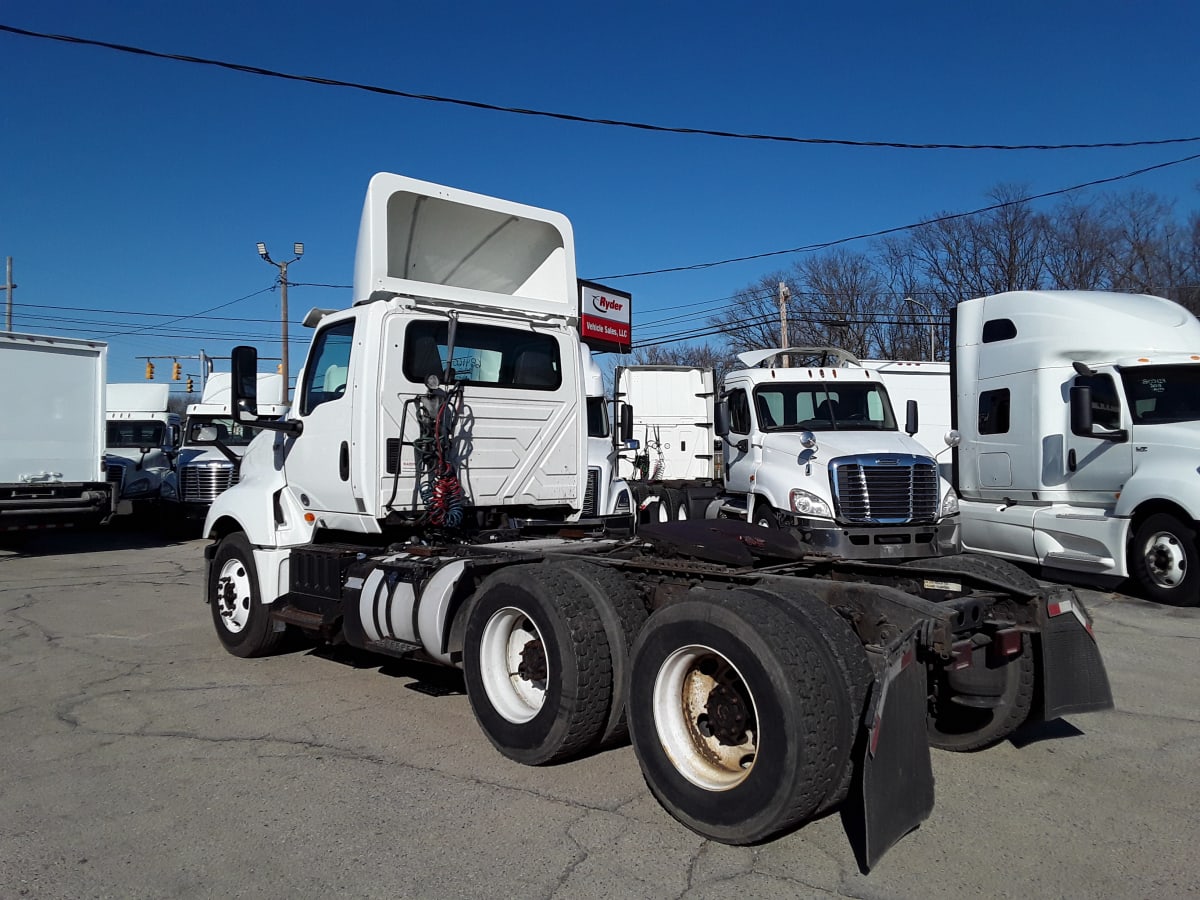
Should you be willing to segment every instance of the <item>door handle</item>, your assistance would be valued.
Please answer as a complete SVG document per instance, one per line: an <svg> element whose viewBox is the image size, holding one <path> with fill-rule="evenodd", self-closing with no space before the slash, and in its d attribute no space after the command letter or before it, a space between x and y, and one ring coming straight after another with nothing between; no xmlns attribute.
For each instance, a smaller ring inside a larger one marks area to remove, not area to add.
<svg viewBox="0 0 1200 900"><path fill-rule="evenodd" d="M344 441L340 444L339 465L339 472L341 480L348 481L350 472L348 442Z"/></svg>
<svg viewBox="0 0 1200 900"><path fill-rule="evenodd" d="M1069 450L1067 459L1068 469L1072 472L1076 471L1077 465L1076 450L1073 448Z"/></svg>

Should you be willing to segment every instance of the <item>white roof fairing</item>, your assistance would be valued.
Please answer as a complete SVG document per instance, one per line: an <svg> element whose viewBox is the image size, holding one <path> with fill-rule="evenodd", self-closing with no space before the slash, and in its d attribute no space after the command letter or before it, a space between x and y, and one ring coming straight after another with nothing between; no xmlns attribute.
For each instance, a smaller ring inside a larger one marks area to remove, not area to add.
<svg viewBox="0 0 1200 900"><path fill-rule="evenodd" d="M396 295L421 297L479 306L501 307L574 320L578 316L573 233L568 219L560 213L382 172L371 179L363 209L355 261L354 302Z"/></svg>

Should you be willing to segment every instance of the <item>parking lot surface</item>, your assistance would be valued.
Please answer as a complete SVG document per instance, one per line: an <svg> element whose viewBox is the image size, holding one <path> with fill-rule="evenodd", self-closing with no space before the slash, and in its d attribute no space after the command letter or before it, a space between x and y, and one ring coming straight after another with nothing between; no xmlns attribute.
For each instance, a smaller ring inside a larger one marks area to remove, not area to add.
<svg viewBox="0 0 1200 900"><path fill-rule="evenodd" d="M733 848L703 840L671 819L648 794L629 746L549 768L525 768L500 757L476 726L457 672L307 646L261 661L235 659L219 647L202 597L202 540L172 541L132 530L38 537L18 552L0 550L0 897L115 897L649 897L732 898L1182 897L1200 895L1200 611L1167 608L1122 595L1083 591L1108 668L1117 709L1025 729L1014 740L977 754L932 753L938 800L930 819L899 843L870 874L861 874L837 814L758 847Z"/></svg>

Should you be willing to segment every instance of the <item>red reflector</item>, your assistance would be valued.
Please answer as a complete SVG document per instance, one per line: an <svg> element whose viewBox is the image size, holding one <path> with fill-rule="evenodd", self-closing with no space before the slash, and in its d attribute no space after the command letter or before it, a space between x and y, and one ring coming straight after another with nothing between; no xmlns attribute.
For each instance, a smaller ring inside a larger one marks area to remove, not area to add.
<svg viewBox="0 0 1200 900"><path fill-rule="evenodd" d="M1050 603L1047 607L1047 612L1050 617L1056 617L1064 611L1060 603Z"/></svg>

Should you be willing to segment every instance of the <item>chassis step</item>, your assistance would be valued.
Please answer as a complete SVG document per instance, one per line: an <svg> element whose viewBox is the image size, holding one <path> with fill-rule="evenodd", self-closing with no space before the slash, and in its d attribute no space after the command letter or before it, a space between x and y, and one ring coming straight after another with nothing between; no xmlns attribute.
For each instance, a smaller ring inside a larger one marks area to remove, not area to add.
<svg viewBox="0 0 1200 900"><path fill-rule="evenodd" d="M375 641L368 641L364 649L398 658L406 658L425 652L422 644L395 639L385 638Z"/></svg>

